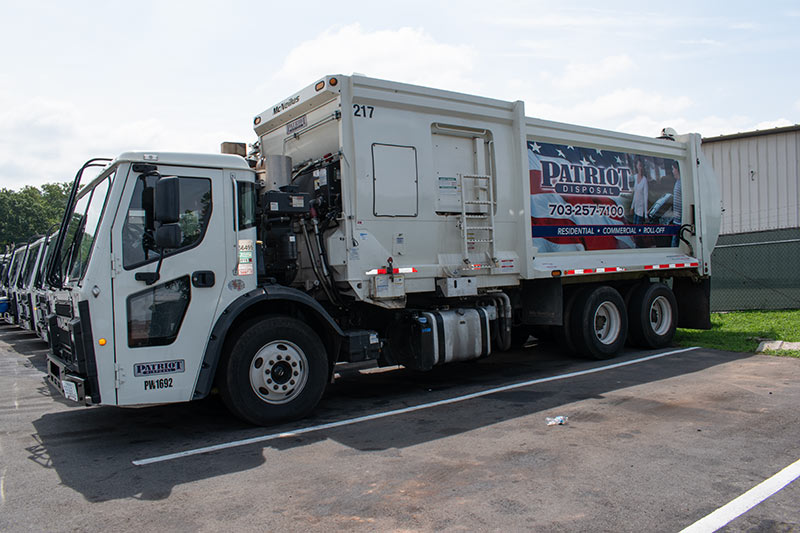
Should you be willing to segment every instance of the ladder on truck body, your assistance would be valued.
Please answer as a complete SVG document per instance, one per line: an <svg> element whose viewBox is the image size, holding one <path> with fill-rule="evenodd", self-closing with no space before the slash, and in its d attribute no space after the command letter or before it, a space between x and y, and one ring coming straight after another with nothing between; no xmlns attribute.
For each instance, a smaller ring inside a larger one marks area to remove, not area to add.
<svg viewBox="0 0 800 533"><path fill-rule="evenodd" d="M478 265L482 267L496 267L497 259L495 247L495 232L494 215L495 201L493 195L492 177L488 175L466 175L459 174L459 184L461 195L461 216L460 223L462 235L462 246L463 260L465 264L470 264L469 251L470 245L477 244L488 244L487 254L491 262L487 265ZM470 179L473 183L474 199L467 199L466 192L466 184ZM468 206L480 206L485 207L485 212L467 212ZM470 225L469 220L482 221L477 225ZM485 191L485 195L481 195L481 191Z"/></svg>

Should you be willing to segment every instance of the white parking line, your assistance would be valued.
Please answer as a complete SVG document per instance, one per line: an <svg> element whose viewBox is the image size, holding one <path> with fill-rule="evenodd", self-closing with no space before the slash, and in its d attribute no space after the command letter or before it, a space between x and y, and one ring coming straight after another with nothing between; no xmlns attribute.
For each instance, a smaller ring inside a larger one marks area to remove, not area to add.
<svg viewBox="0 0 800 533"><path fill-rule="evenodd" d="M155 457L131 461L134 465L141 466L206 453L288 437L292 437L312 432L355 424L422 410L428 408L451 404L528 386L586 375L640 363L698 349L698 347L692 347L652 355L641 358L590 369L503 386L452 398L394 410L298 429L287 432L271 434L174 453Z"/></svg>
<svg viewBox="0 0 800 533"><path fill-rule="evenodd" d="M800 477L800 459L776 474L710 514L681 531L681 533L710 533L716 531L773 495Z"/></svg>

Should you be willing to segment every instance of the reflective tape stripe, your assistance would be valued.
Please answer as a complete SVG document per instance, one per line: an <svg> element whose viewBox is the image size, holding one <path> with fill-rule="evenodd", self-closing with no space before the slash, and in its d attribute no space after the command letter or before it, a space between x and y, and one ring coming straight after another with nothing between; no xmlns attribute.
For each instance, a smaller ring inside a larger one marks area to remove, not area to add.
<svg viewBox="0 0 800 533"><path fill-rule="evenodd" d="M565 275L578 275L582 274L603 273L607 273L622 272L627 269L620 267L602 267L595 269L575 269L563 271Z"/></svg>
<svg viewBox="0 0 800 533"><path fill-rule="evenodd" d="M415 268L411 267L403 267L399 268L393 268L392 274L402 274L415 273L419 271ZM373 269L365 273L365 275L383 275L388 274L388 270L385 268L378 269Z"/></svg>
<svg viewBox="0 0 800 533"><path fill-rule="evenodd" d="M662 269L679 268L689 268L698 267L700 263L677 263L673 264L669 264L647 265L643 268L646 270Z"/></svg>
<svg viewBox="0 0 800 533"><path fill-rule="evenodd" d="M593 269L574 269L572 270L566 270L564 274L569 275L588 274L593 273L596 271Z"/></svg>

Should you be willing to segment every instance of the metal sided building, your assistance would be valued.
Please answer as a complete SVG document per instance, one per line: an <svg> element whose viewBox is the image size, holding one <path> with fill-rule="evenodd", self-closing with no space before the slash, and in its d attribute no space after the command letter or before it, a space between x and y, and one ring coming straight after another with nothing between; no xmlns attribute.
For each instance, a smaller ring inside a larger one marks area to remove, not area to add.
<svg viewBox="0 0 800 533"><path fill-rule="evenodd" d="M703 151L710 161L721 183L723 208L721 234L712 257L715 275L712 279L711 306L713 311L756 309L800 309L800 271L796 264L800 254L800 125L727 135L703 139Z"/></svg>

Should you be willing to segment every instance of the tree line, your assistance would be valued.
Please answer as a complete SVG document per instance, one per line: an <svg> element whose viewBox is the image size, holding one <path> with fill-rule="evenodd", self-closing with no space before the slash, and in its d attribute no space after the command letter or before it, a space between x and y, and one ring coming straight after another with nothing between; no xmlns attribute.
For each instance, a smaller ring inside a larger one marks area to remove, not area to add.
<svg viewBox="0 0 800 533"><path fill-rule="evenodd" d="M26 186L18 190L0 189L0 253L5 250L6 245L14 244L19 245L24 243L36 235L43 235L50 231L57 229L61 222L71 186L69 182L63 183L47 183L40 187Z"/></svg>

